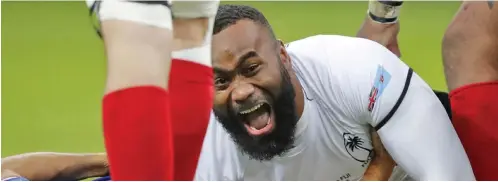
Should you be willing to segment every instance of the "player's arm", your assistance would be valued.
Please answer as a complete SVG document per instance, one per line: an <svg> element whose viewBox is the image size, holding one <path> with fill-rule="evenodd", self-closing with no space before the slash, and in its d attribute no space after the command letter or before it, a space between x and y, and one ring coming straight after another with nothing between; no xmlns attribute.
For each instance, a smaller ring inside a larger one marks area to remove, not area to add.
<svg viewBox="0 0 498 182"><path fill-rule="evenodd" d="M365 19L356 36L361 38L365 38L376 42L382 45L388 49L399 57L401 57L401 53L398 44L398 39L397 37L400 30L400 25L398 21L399 14L403 3L402 1L385 1L371 0L369 2L369 6L366 19ZM434 92L437 96L445 108L449 117L451 118L451 109L449 101L448 93L440 91L434 90Z"/></svg>
<svg viewBox="0 0 498 182"><path fill-rule="evenodd" d="M25 181L29 180L36 181L47 181L58 180L69 181L80 180L88 178L102 176L108 174L108 169L106 155L101 153L95 154L74 154L64 153L42 152L37 152L35 153L29 153L11 156L2 159L1 163L2 173L2 180L11 181Z"/></svg>
<svg viewBox="0 0 498 182"><path fill-rule="evenodd" d="M398 17L403 3L402 1L388 1L370 0L367 14L365 19L359 30L356 35L358 37L364 38L375 41L381 44L387 48L399 57L401 57L401 53L398 45L398 41L397 36L400 30L400 25L398 21Z"/></svg>
<svg viewBox="0 0 498 182"><path fill-rule="evenodd" d="M373 158L369 164L368 167L363 176L362 181L388 181L391 175L396 164L392 158L389 154L385 149L376 131L372 129L371 132L371 136L374 154Z"/></svg>
<svg viewBox="0 0 498 182"><path fill-rule="evenodd" d="M357 104L348 107L348 111L353 111L349 114L359 121L365 121L376 129L385 147L397 164L401 167L411 176L418 180L475 180L468 158L443 106L430 87L415 73L395 55L381 45L365 39L355 39L356 50L362 53L350 56L355 57L349 60L357 64L348 64L351 68L359 71L352 71L354 77L343 83L350 86L342 88L352 88L353 90L343 89L346 93L347 99L354 100Z"/></svg>

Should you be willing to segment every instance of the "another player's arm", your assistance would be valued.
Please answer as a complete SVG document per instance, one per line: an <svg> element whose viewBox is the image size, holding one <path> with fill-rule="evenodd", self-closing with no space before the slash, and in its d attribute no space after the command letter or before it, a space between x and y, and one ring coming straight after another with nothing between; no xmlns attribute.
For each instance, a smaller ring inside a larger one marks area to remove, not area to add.
<svg viewBox="0 0 498 182"><path fill-rule="evenodd" d="M361 39L356 39L356 50L363 54L354 54L352 61L360 61L349 69L362 70L361 72L355 72L355 78L343 83L355 89L353 92L349 91L346 95L349 99L359 102L347 110L354 111L350 115L360 121L367 120L369 125L373 126L377 131L385 147L397 164L401 167L411 176L418 180L475 180L468 158L458 137L442 105L430 87L415 73L395 55L382 46L372 41ZM359 117L357 113L362 113Z"/></svg>
<svg viewBox="0 0 498 182"><path fill-rule="evenodd" d="M398 39L397 37L400 30L400 25L398 21L399 15L401 9L402 1L387 1L369 0L369 6L367 16L365 19L356 36L361 38L365 38L376 42L382 45L388 49L399 57L401 57L401 53L400 49L398 45ZM449 101L448 93L440 91L434 90L434 92L438 97L441 102L445 108L451 119L451 109Z"/></svg>
<svg viewBox="0 0 498 182"><path fill-rule="evenodd" d="M371 134L372 142L374 149L374 156L370 163L369 163L368 167L363 176L362 181L388 181L391 175L396 164L392 158L389 154L385 149L376 131L372 129Z"/></svg>
<svg viewBox="0 0 498 182"><path fill-rule="evenodd" d="M401 57L401 53L398 44L397 36L400 30L400 25L398 22L398 18L403 2L401 1L388 1L370 0L367 14L365 19L356 36L359 37L369 39L377 42L388 48L391 51L399 57Z"/></svg>
<svg viewBox="0 0 498 182"><path fill-rule="evenodd" d="M102 153L94 154L74 154L64 153L42 152L37 152L35 153L29 153L11 156L2 159L2 180L9 180L18 181L22 180L43 181L49 181L58 180L69 181L80 180L93 177L103 176L109 174L106 155Z"/></svg>

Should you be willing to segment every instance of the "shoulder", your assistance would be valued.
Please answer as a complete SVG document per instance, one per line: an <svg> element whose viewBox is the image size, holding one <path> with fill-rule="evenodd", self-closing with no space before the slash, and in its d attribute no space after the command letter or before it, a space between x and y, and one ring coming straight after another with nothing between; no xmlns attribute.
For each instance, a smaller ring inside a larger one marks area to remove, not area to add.
<svg viewBox="0 0 498 182"><path fill-rule="evenodd" d="M377 42L362 38L338 35L315 35L294 41L287 44L287 49L291 54L295 53L299 54L306 53L315 53L321 55L326 55L335 57L340 56L347 54L350 55L347 57L358 57L363 54L356 54L359 52L366 54L382 52L384 53L389 52L385 47L377 43Z"/></svg>
<svg viewBox="0 0 498 182"><path fill-rule="evenodd" d="M361 38L336 35L315 35L300 40L294 41L288 44L286 49L290 57L294 68L297 73L302 79L311 78L310 82L321 81L317 84L323 85L324 81L336 84L343 82L348 82L352 79L368 79L372 68L376 69L378 65L383 65L386 59L393 59L399 63L399 59L387 49L381 45L373 41ZM334 81L334 79L339 79Z"/></svg>
<svg viewBox="0 0 498 182"><path fill-rule="evenodd" d="M289 43L287 48L294 68L297 75L304 84L318 99L324 101L321 105L337 113L341 113L353 120L363 120L367 113L365 103L368 104L369 93L379 74L382 73L391 77L398 77L404 80L408 67L395 55L383 46L373 41L361 38L335 35L317 35Z"/></svg>
<svg viewBox="0 0 498 182"><path fill-rule="evenodd" d="M373 41L367 39L336 35L316 35L295 41L288 44L287 49L288 53L291 58L292 63L297 72L311 73L313 77L325 77L334 76L338 77L359 78L369 76L367 73L374 67L375 69L379 65L383 65L387 59L395 60L395 62L400 62L398 58L383 46Z"/></svg>

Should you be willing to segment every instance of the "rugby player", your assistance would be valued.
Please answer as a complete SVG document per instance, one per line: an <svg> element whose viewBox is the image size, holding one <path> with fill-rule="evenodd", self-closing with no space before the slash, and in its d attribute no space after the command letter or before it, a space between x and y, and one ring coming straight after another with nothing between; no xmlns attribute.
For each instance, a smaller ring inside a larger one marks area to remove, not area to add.
<svg viewBox="0 0 498 182"><path fill-rule="evenodd" d="M443 106L427 84L394 54L380 44L366 39L332 35L318 35L292 42L286 45L276 39L269 23L259 11L249 6L235 5L221 5L218 10L215 21L212 52L215 88L214 114L208 128L196 174L196 180L357 180L361 178L371 159L372 149L369 128L374 126L387 150L397 164L390 179L399 180L408 179L408 175L417 180L475 180L469 161Z"/></svg>
<svg viewBox="0 0 498 182"><path fill-rule="evenodd" d="M219 0L211 1L175 1L173 8L168 1L138 1L116 0L102 1L88 0L87 4L100 20L107 59L107 78L105 94L103 101L103 119L105 142L110 164L110 170L114 180L189 180L193 179L197 162L207 125L212 104L212 73L210 55L211 29ZM187 104L191 100L197 101L195 105ZM170 63L174 70L170 73ZM173 155L180 160L174 161ZM174 105L170 111L169 104ZM173 37L173 26L176 30ZM172 13L176 21L172 21Z"/></svg>
<svg viewBox="0 0 498 182"><path fill-rule="evenodd" d="M444 35L442 46L443 59L445 72L448 88L450 91L450 98L452 110L453 124L458 134L467 153L475 174L477 180L498 180L498 168L496 164L498 161L498 147L498 116L498 4L494 1L464 1L456 15Z"/></svg>

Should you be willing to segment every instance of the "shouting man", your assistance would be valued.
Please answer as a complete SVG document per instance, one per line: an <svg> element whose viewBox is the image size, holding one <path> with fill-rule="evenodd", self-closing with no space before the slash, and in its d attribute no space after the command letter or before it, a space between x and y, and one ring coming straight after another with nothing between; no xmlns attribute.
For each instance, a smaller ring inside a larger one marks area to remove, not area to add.
<svg viewBox="0 0 498 182"><path fill-rule="evenodd" d="M233 5L222 5L218 10L215 22L212 50L215 88L214 115L207 132L196 174L196 180L360 180L371 160L372 148L369 128L375 127L385 147L398 165L390 179L397 180L407 179L408 175L417 180L475 180L469 161L444 108L429 86L393 53L378 43L366 39L332 35L318 35L299 40L286 45L276 39L269 23L259 11L249 6Z"/></svg>

